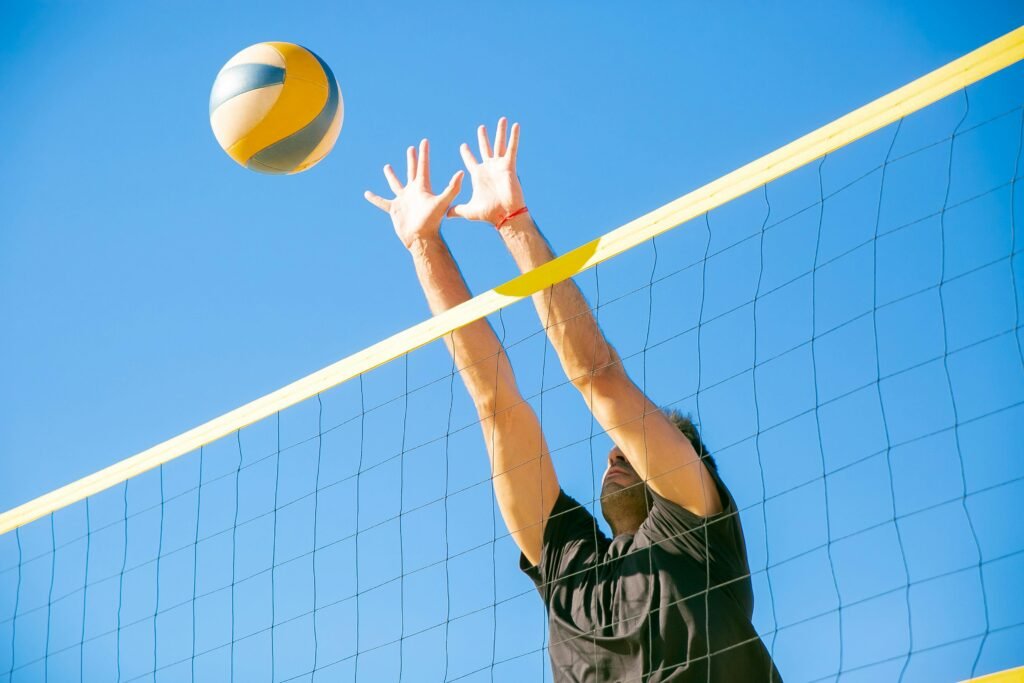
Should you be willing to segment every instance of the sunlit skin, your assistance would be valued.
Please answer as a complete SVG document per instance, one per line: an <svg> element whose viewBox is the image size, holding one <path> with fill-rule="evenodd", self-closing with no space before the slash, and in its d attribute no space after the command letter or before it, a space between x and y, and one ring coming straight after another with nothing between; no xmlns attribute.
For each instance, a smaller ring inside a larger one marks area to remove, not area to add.
<svg viewBox="0 0 1024 683"><path fill-rule="evenodd" d="M490 462L495 499L509 533L522 552L521 566L534 578L546 602L555 603L550 587L576 574L576 556L595 565L636 543L637 550L672 541L658 534L687 526L680 518L684 511L701 518L721 513L723 504L714 478L675 416L660 409L627 374L623 361L601 331L596 316L571 276L545 286L529 295L567 380L579 393L593 417L615 446L609 451L600 494L601 511L618 543L615 550L598 541L598 532L589 515L578 509L554 528L549 540L544 537L557 505L572 513L575 502L562 491L538 415L519 389L509 356L486 317L479 318L442 337L475 407ZM409 253L432 314L439 315L470 302L471 293L441 232L442 217L458 217L493 228L523 275L549 265L556 257L528 209L515 166L521 129L500 118L493 145L484 126L477 128L479 159L466 144L459 149L467 170L456 173L436 195L431 186L428 140L407 149L405 184L389 164L383 174L394 195L391 199L366 191L366 200L389 214L395 231ZM674 579L651 562L646 569L624 564L621 578L611 569L582 594L582 601L589 604L607 595L614 621L599 626L608 632L636 602L640 589L662 594ZM637 654L649 654L648 667L654 660L653 630L666 621L653 601L651 614L644 616L645 629L652 638L644 650L639 639L622 640L626 647L604 648L607 658L621 656L637 664ZM472 195L466 203L454 204L466 175L472 183ZM634 538L653 510L656 524L647 538ZM574 547L580 529L589 536L593 527L593 546ZM561 655L552 654L553 664L577 657L568 644ZM678 617L669 617L672 648L677 648ZM552 653L559 628L557 615L551 617ZM588 669L594 673L617 670L610 662ZM563 643L576 637L575 606L571 634ZM685 607L677 607L683 619L691 618ZM547 542L555 543L544 563Z"/></svg>
<svg viewBox="0 0 1024 683"><path fill-rule="evenodd" d="M602 478L601 499L603 515L616 536L623 534L635 534L649 513L649 497L645 484L619 448L615 446L609 451L606 470Z"/></svg>
<svg viewBox="0 0 1024 683"><path fill-rule="evenodd" d="M688 440L629 377L619 356L602 333L589 305L570 277L530 296L567 378L579 392L594 417L616 445L602 491L602 513L616 535L636 532L648 513L653 494L698 516L710 516L722 510L716 487ZM516 170L520 128L503 117L497 123L493 145L485 125L477 128L478 158L466 144L459 149L467 170L457 172L436 195L431 186L428 140L407 149L405 184L390 165L384 167L384 177L395 197L389 199L368 191L365 199L390 215L396 233L408 250L432 314L436 315L469 301L470 292L440 230L442 217L456 216L494 228L523 274L549 263L556 257L530 214ZM496 499L506 525L529 563L540 563L545 526L561 490L537 414L521 394L508 356L486 319L478 319L444 337L475 406L491 462ZM454 204L467 174L472 182L472 195L466 203Z"/></svg>

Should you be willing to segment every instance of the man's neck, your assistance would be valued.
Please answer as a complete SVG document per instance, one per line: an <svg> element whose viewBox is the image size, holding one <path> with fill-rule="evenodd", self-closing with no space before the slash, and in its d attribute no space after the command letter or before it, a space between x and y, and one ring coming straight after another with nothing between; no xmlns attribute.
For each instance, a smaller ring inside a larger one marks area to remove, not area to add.
<svg viewBox="0 0 1024 683"><path fill-rule="evenodd" d="M609 522L614 536L627 535L635 535L641 525L646 518L646 516L642 517L638 517L621 520L617 520L613 523Z"/></svg>

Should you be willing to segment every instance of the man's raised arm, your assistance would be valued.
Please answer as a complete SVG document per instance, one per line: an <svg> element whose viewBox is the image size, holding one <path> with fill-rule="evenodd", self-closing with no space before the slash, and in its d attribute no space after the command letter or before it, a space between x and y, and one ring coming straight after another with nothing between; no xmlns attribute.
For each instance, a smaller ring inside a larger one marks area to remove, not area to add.
<svg viewBox="0 0 1024 683"><path fill-rule="evenodd" d="M445 341L477 410L491 462L495 492L505 523L527 559L535 565L540 561L544 525L560 490L536 414L519 394L509 359L487 320L478 320L452 333ZM440 224L446 210L459 192L463 174L458 172L439 195L432 194L429 173L429 148L427 140L422 140L418 156L413 146L407 149L407 185L402 185L390 165L383 167L386 180L396 196L392 201L366 191L367 200L390 215L397 234L412 256L416 272L432 313L437 314L468 300L470 294L450 251L440 234Z"/></svg>
<svg viewBox="0 0 1024 683"><path fill-rule="evenodd" d="M723 507L714 481L689 442L668 417L630 380L618 355L605 338L578 287L571 278L533 295L532 300L567 376L582 394L596 419L615 442L641 478L658 494L703 517L719 512ZM448 214L492 223L498 231L522 273L533 269L555 258L552 251L529 214L515 169L520 126L514 124L506 144L507 121L499 120L493 148L482 125L477 132L482 159L478 162L466 144L460 149L473 183L473 194L468 204L453 206Z"/></svg>

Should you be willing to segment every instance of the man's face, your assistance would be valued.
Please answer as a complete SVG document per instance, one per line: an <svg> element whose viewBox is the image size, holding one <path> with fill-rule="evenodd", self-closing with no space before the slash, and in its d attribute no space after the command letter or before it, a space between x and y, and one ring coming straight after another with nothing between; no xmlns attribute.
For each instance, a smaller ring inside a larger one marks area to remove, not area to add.
<svg viewBox="0 0 1024 683"><path fill-rule="evenodd" d="M608 456L608 464L602 480L601 499L602 513L616 535L623 533L634 533L648 514L648 499L645 485L618 447L613 447Z"/></svg>
<svg viewBox="0 0 1024 683"><path fill-rule="evenodd" d="M639 484L641 480L629 462L618 447L614 446L608 453L607 466L602 481L602 497L606 494Z"/></svg>

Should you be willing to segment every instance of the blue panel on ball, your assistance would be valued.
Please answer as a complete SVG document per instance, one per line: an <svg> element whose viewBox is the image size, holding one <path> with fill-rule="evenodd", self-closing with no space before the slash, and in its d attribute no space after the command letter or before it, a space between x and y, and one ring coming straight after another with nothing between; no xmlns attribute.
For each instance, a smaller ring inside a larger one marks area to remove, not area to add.
<svg viewBox="0 0 1024 683"><path fill-rule="evenodd" d="M275 175L284 175L289 172L286 170L276 168L262 164L254 158L252 158L245 164L247 169L261 173Z"/></svg>
<svg viewBox="0 0 1024 683"><path fill-rule="evenodd" d="M240 64L222 71L218 76L211 91L209 109L210 115L222 104L232 98L249 91L269 86L283 83L285 79L285 68L264 64Z"/></svg>
<svg viewBox="0 0 1024 683"><path fill-rule="evenodd" d="M306 159L327 132L338 110L340 99L337 83L330 69L320 58L310 51L320 64L327 77L329 92L328 99L321 111L311 122L301 129L262 150L252 157L250 164L255 162L261 167L275 169L279 172L290 172ZM262 170L260 167L253 170Z"/></svg>

